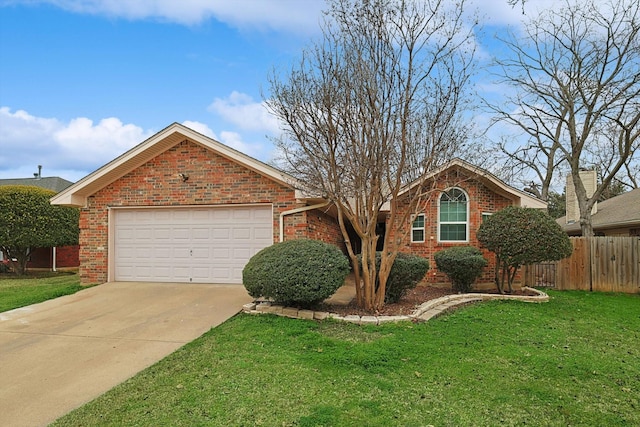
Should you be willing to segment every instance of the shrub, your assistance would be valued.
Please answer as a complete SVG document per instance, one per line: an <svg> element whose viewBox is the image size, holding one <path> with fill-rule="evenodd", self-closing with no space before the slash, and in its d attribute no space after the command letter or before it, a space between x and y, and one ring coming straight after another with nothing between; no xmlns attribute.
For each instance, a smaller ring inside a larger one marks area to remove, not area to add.
<svg viewBox="0 0 640 427"><path fill-rule="evenodd" d="M434 254L434 258L438 269L447 275L452 282L453 290L459 292L470 292L472 285L482 272L482 269L487 266L488 262L482 255L481 251L475 247L467 246L456 246L440 251Z"/></svg>
<svg viewBox="0 0 640 427"><path fill-rule="evenodd" d="M425 275L430 267L427 259L416 255L403 253L399 252L397 255L387 280L385 292L385 303L393 303L397 302L405 295L408 290L415 288ZM381 260L381 252L376 252L376 269L379 271ZM361 258L359 255L359 261L361 265ZM376 289L379 287L376 282Z"/></svg>
<svg viewBox="0 0 640 427"><path fill-rule="evenodd" d="M334 294L338 288L343 285L346 277L350 270L348 259L337 247L323 242L314 240L300 239L275 244L260 251L250 259L243 271L243 283L249 294L253 297L262 297L269 298L280 304L300 306L310 306L320 302Z"/></svg>
<svg viewBox="0 0 640 427"><path fill-rule="evenodd" d="M476 236L480 243L489 250L495 253L497 266L495 273L495 281L500 293L504 293L505 279L510 293L512 290L512 284L520 266L539 262L560 260L572 254L572 245L567 235L556 221L545 212L530 208L515 207L510 206L488 217L481 225Z"/></svg>
<svg viewBox="0 0 640 427"><path fill-rule="evenodd" d="M32 248L72 245L78 244L79 232L79 209L74 207L58 206L50 204L50 198L57 193L53 191L31 186L1 186L0 191L0 237L0 244L6 257L14 260L11 265L18 275L25 275L26 265Z"/></svg>

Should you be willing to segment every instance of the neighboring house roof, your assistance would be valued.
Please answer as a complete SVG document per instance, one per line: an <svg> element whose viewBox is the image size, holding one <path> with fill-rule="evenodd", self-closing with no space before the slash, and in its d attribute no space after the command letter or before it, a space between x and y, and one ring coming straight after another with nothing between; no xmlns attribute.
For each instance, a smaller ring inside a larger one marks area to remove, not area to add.
<svg viewBox="0 0 640 427"><path fill-rule="evenodd" d="M591 216L593 229L598 230L613 228L631 227L640 226L640 188L638 188L598 203L597 212ZM566 215L556 220L563 228L569 234L582 231L579 221L568 224L566 222Z"/></svg>
<svg viewBox="0 0 640 427"><path fill-rule="evenodd" d="M428 174L426 178L431 179L456 168L463 169L469 172L482 182L486 186L493 191L513 201L515 206L543 209L547 209L547 202L537 198L525 192L507 184L488 171L461 159L455 158ZM420 181L416 181L406 187L402 193L418 185Z"/></svg>
<svg viewBox="0 0 640 427"><path fill-rule="evenodd" d="M57 193L67 188L74 183L59 177L40 177L38 178L28 178L6 179L0 179L0 186L18 185L23 186L34 186L57 192Z"/></svg>
<svg viewBox="0 0 640 427"><path fill-rule="evenodd" d="M88 197L133 170L186 139L196 144L206 148L259 174L291 188L299 188L294 178L281 171L178 123L174 123L167 127L82 179L52 198L51 203L59 205L85 206Z"/></svg>

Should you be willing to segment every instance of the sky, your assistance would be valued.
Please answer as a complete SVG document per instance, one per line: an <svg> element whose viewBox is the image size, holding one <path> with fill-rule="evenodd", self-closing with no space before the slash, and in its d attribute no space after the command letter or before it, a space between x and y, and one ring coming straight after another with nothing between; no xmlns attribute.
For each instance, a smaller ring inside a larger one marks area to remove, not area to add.
<svg viewBox="0 0 640 427"><path fill-rule="evenodd" d="M270 71L288 68L299 59L302 49L320 37L320 22L325 3L321 0L0 0L0 178L30 178L42 166L42 176L57 176L75 182L174 122L180 123L264 162L272 161L274 149L269 137L278 135L278 123L264 108ZM469 14L477 8L487 36L477 42L485 59L498 47L493 36L502 32L509 26L519 28L523 15L522 6L510 7L506 0L472 0ZM551 7L559 0L527 0L524 8Z"/></svg>

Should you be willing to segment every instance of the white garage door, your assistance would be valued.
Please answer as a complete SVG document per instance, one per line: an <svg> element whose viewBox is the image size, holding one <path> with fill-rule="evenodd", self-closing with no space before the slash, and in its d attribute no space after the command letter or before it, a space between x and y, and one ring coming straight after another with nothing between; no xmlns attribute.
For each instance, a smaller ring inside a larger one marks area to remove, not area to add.
<svg viewBox="0 0 640 427"><path fill-rule="evenodd" d="M242 283L242 270L249 259L261 249L273 244L273 230L272 209L270 205L234 207L121 209L114 211L114 277L116 281L142 281L220 283Z"/></svg>

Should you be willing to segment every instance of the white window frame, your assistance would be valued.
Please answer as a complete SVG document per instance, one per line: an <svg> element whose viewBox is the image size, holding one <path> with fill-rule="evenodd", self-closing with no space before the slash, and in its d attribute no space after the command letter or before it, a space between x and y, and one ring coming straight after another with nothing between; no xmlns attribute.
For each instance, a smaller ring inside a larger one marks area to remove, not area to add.
<svg viewBox="0 0 640 427"><path fill-rule="evenodd" d="M412 215L411 220L411 243L424 243L426 238L426 215L423 213L415 215ZM414 240L414 231L422 231L422 236L423 236L422 240ZM415 220L420 217L422 217L423 221L423 226L421 227L415 227Z"/></svg>
<svg viewBox="0 0 640 427"><path fill-rule="evenodd" d="M469 243L469 227L470 205L470 199L468 193L463 189L459 187L450 187L439 194L437 201L437 234L438 242L451 243ZM441 200L442 196L446 193L455 189L461 191L464 195L466 199L466 221L447 221L443 222L440 220ZM441 237L441 224L465 224L465 240L443 240Z"/></svg>

